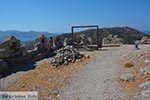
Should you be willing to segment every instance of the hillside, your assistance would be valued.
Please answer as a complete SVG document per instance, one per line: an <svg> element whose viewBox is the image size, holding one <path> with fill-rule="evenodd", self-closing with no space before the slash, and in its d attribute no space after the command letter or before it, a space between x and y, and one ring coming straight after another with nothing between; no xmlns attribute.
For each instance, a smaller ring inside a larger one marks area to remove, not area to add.
<svg viewBox="0 0 150 100"><path fill-rule="evenodd" d="M99 36L104 37L108 36L108 34L118 35L119 38L123 38L123 43L126 44L133 44L135 40L139 40L144 36L148 36L148 34L146 34L137 30L133 28L127 27L115 27L111 28L100 28L99 31ZM80 31L82 32L77 32L75 35L75 37L78 35L84 34L89 37L92 37L92 40L96 40L96 30L94 29L88 29L90 30ZM61 39L62 40L67 37L68 38L72 35L70 34L61 34L63 35L59 35Z"/></svg>

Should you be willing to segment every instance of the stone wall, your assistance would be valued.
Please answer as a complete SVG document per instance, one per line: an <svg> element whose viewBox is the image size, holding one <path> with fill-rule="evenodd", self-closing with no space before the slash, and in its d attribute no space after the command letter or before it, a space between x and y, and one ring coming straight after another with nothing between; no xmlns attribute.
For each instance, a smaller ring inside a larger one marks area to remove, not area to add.
<svg viewBox="0 0 150 100"><path fill-rule="evenodd" d="M146 36L142 37L142 38L140 42L142 44L150 44L150 38L149 38Z"/></svg>
<svg viewBox="0 0 150 100"><path fill-rule="evenodd" d="M2 72L7 69L8 69L8 66L12 66L16 64L20 64L20 63L24 62L24 60L28 59L27 57L27 53L24 48L24 47L21 46L20 42L21 41L17 39L13 36L8 36L8 37L4 39L0 45L0 61L1 65L0 68L0 72Z"/></svg>
<svg viewBox="0 0 150 100"><path fill-rule="evenodd" d="M34 44L34 49L32 50L26 50L24 46L23 48L20 43L20 39L19 41L16 37L12 36L9 36L2 41L2 43L0 43L0 73L4 72L11 67L15 66L19 64L22 64L26 62L40 60L47 56L47 55L49 52L50 51L48 43L46 38L43 34L41 35L40 35L35 39Z"/></svg>
<svg viewBox="0 0 150 100"><path fill-rule="evenodd" d="M108 36L103 38L103 44L121 44L122 43L122 39L120 38L117 37L119 36L110 34Z"/></svg>

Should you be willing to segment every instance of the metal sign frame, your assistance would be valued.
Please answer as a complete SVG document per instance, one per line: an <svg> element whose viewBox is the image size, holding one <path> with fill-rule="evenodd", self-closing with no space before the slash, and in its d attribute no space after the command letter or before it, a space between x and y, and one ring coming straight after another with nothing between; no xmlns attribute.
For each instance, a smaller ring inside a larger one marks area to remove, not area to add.
<svg viewBox="0 0 150 100"><path fill-rule="evenodd" d="M103 43L99 44L99 26L97 25L90 25L88 26L73 26L71 27L72 39L72 44L74 47L74 29L79 28L92 28L92 27L96 28L96 38L97 36L96 40L97 38L96 42L97 48L102 48L102 44Z"/></svg>

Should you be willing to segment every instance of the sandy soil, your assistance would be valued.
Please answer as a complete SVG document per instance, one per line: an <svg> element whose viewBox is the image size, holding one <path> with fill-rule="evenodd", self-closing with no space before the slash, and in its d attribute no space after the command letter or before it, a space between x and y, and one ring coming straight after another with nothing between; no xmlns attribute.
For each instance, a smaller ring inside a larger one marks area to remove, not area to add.
<svg viewBox="0 0 150 100"><path fill-rule="evenodd" d="M110 48L111 47L105 48L102 49L105 51L95 51L95 53L96 59L92 62L88 64L86 70L82 71L80 74L76 74L73 80L72 81L73 84L64 88L64 92L62 94L59 98L59 100L123 100L126 98L127 92L127 91L120 86L117 81L118 81L120 75L125 72L128 72L128 69L126 69L120 64L120 60L124 58L126 56L134 53L135 54L142 51L143 50L148 49L146 48L150 45L144 45L140 46L140 50L135 50L133 45L124 45L120 47L116 47Z"/></svg>

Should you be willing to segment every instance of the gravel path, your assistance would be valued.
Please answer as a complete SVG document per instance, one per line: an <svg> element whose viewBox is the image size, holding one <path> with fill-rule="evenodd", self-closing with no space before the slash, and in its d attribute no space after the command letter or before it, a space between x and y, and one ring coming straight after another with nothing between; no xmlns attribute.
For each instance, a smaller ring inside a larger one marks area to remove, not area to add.
<svg viewBox="0 0 150 100"><path fill-rule="evenodd" d="M106 51L95 51L94 54L96 57L96 59L87 65L87 69L78 74L76 74L72 81L73 84L69 85L71 86L67 85L64 89L64 91L59 98L59 100L125 100L123 99L126 95L126 91L121 88L118 84L117 82L119 75L126 71L125 70L119 63L119 60L125 56L131 53L137 53L142 50L145 49L146 46L140 46L141 48L141 50L135 50L133 45L125 45L120 47L106 48Z"/></svg>

